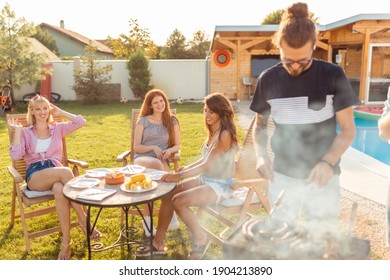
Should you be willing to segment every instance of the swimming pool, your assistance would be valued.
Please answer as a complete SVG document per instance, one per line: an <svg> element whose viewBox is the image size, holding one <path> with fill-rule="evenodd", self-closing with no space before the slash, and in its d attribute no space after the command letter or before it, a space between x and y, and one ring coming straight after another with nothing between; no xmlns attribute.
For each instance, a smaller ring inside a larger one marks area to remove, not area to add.
<svg viewBox="0 0 390 280"><path fill-rule="evenodd" d="M390 165L390 144L384 141L379 137L378 131L377 120L369 120L357 118L355 116L356 131L356 135L352 147L386 164Z"/></svg>

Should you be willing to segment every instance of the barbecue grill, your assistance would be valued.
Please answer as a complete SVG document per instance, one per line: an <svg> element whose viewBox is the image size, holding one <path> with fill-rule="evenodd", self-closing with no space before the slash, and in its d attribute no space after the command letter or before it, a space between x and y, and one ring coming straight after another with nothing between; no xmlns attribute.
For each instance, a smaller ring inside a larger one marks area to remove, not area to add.
<svg viewBox="0 0 390 280"><path fill-rule="evenodd" d="M304 260L333 259L346 259L350 260L369 259L370 255L370 244L368 240L361 239L354 237L348 232L344 232L338 229L331 228L325 229L321 229L302 224L296 224L279 221L271 218L252 218L244 222L242 226L232 233L223 245L223 259L265 259L269 260L278 259Z"/></svg>

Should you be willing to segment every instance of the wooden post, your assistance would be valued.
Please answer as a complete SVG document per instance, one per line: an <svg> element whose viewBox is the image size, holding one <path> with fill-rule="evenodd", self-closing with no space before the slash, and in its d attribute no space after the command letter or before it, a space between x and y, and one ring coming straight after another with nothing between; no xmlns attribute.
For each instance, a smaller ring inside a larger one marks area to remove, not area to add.
<svg viewBox="0 0 390 280"><path fill-rule="evenodd" d="M327 60L328 62L332 62L333 47L330 45L329 45L327 53Z"/></svg>
<svg viewBox="0 0 390 280"><path fill-rule="evenodd" d="M370 34L370 29L366 28L365 29L365 38L363 46L362 55L362 59L361 57L362 64L360 80L359 97L360 101L365 101L367 92L366 93L366 89L367 79L366 78L368 66L368 54L369 50Z"/></svg>
<svg viewBox="0 0 390 280"><path fill-rule="evenodd" d="M238 39L235 51L236 53L236 85L237 97L237 101L240 101L241 97L241 85L240 72L241 74L240 65L241 56L240 53L240 47L241 41L239 40Z"/></svg>

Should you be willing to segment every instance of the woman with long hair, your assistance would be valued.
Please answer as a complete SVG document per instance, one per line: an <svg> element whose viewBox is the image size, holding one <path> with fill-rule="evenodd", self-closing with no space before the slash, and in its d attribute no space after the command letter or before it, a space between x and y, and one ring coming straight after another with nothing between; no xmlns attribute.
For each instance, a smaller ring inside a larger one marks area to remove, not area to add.
<svg viewBox="0 0 390 280"><path fill-rule="evenodd" d="M170 171L169 160L173 154L180 150L180 131L179 122L176 116L171 112L169 102L164 92L159 89L152 89L146 94L140 110L140 114L134 132L134 164L159 170ZM153 226L153 236L156 231L153 225L150 225L149 211L148 207L144 204L144 218L142 221L145 234L148 238L150 235L149 227ZM179 223L175 214L173 212L170 227L171 231L180 227Z"/></svg>
<svg viewBox="0 0 390 280"><path fill-rule="evenodd" d="M72 243L70 233L71 224L70 219L70 207L72 206L78 216L78 220L82 230L86 235L86 215L81 205L70 201L63 195L63 188L66 183L71 180L74 176L70 168L65 167L61 164L62 154L62 138L68 134L84 126L86 122L84 118L80 115L75 115L65 111L52 104L44 97L37 95L29 101L27 117L28 127L23 127L21 123L16 119L11 118L7 124L14 130L14 137L10 147L10 155L12 159L17 160L23 157L26 163L26 176L27 188L34 191L43 191L52 190L56 203L56 210L59 220L62 233L62 245L58 257L59 260L68 260L71 256L71 245ZM68 122L53 122L53 116L60 116L69 120ZM101 237L101 233L95 229L91 236L92 239Z"/></svg>
<svg viewBox="0 0 390 280"><path fill-rule="evenodd" d="M192 206L201 207L210 205L231 197L233 191L230 187L234 181L233 178L235 171L235 157L238 150L238 140L234 118L234 110L229 100L222 93L215 93L207 96L204 101L204 116L205 128L207 132L207 137L202 147L202 158L188 166L181 167L178 172L163 175L162 180L164 181L171 182L183 180L170 195L163 198L160 208L160 213L156 235L153 241L153 254L167 255L164 249L164 240L170 217L174 211L176 212L189 229L192 234L192 250L187 259L201 259L204 255L208 247L209 242L206 235L202 230L191 208ZM146 256L150 255L150 248L145 248L137 252L137 256Z"/></svg>

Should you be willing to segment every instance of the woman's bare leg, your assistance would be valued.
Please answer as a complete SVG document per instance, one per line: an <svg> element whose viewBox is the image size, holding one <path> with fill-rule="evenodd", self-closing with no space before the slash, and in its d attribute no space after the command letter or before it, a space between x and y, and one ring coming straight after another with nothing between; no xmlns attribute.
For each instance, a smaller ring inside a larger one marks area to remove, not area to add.
<svg viewBox="0 0 390 280"><path fill-rule="evenodd" d="M207 237L200 226L198 222L197 218L194 213L189 207L194 206L203 207L215 203L217 199L215 192L207 185L202 185L196 187L177 194L173 197L172 202L173 208L187 226L193 235L193 239L195 244L203 245L207 242Z"/></svg>
<svg viewBox="0 0 390 280"><path fill-rule="evenodd" d="M66 167L54 167L52 168L48 168L37 172L32 175L28 185L31 190L42 191L52 189L56 200L56 210L59 220L63 236L62 239L62 245L59 259L66 259L68 255L70 258L70 245L71 241L70 234L70 206L72 206L77 214L79 223L81 227L86 228L86 215L81 205L74 202L70 203L63 194L63 186L74 177L74 176L70 168ZM101 233L95 229L91 236L92 238L100 237Z"/></svg>
<svg viewBox="0 0 390 280"><path fill-rule="evenodd" d="M63 183L57 182L53 184L52 192L53 191L56 203L56 210L60 225L62 232L61 249L57 259L61 260L65 260L70 259L71 254L71 250L70 246L71 242L70 229L70 204L69 200L65 198L62 191L63 189Z"/></svg>
<svg viewBox="0 0 390 280"><path fill-rule="evenodd" d="M61 249L59 254L58 259L63 260L69 259L71 255L70 244L71 244L70 229L70 204L69 200L64 197L63 192L63 187L67 182L73 178L73 174L69 168L65 167L55 167L51 168L48 168L37 172L32 175L30 180L28 184L29 189L39 191L43 191L51 189L53 191L56 204L56 210L62 232L62 242Z"/></svg>
<svg viewBox="0 0 390 280"><path fill-rule="evenodd" d="M157 232L153 240L153 245L159 250L164 250L164 246L165 242L164 243L166 233L173 214L174 209L172 204L172 200L174 196L186 190L198 185L198 181L197 177L192 179L188 180L177 185L177 186L172 193L162 199L160 207L158 223Z"/></svg>
<svg viewBox="0 0 390 280"><path fill-rule="evenodd" d="M49 190L53 188L54 183L61 182L63 186L70 180L74 177L72 172L70 168L66 167L53 167L51 168L47 168L36 172L32 174L31 178L28 183L29 189L37 191L44 191Z"/></svg>

